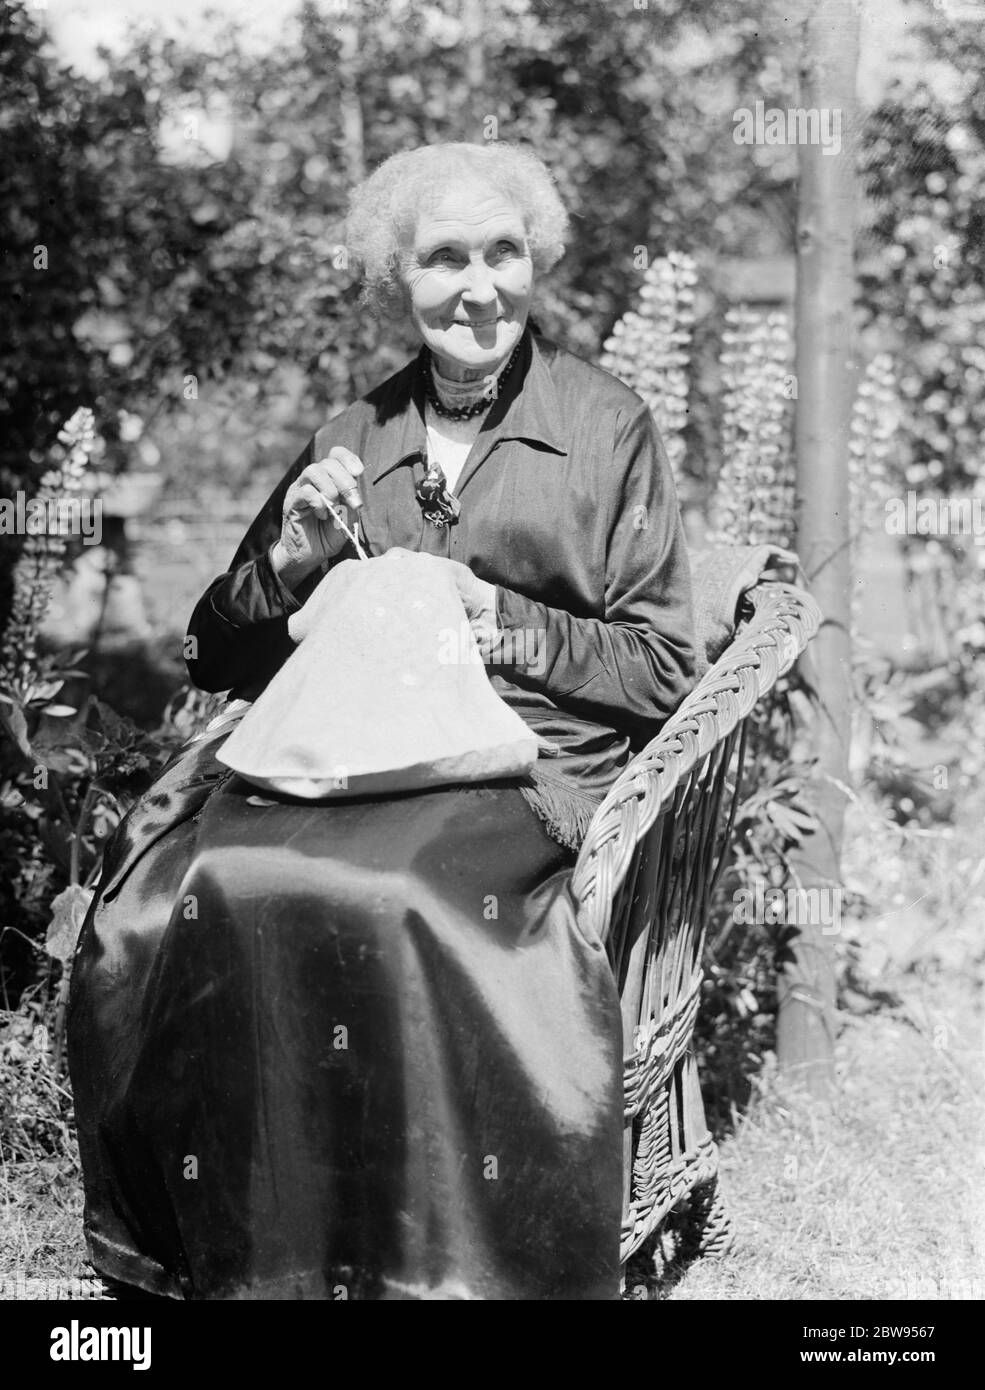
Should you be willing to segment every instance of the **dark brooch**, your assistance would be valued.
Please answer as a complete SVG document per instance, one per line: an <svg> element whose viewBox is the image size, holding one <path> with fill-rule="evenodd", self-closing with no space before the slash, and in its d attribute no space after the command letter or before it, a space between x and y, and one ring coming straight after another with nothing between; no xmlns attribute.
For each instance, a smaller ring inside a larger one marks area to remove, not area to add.
<svg viewBox="0 0 985 1390"><path fill-rule="evenodd" d="M428 462L424 477L416 484L415 493L425 520L434 526L440 528L448 525L459 516L460 504L457 498L447 491L447 481L444 473L438 462Z"/></svg>

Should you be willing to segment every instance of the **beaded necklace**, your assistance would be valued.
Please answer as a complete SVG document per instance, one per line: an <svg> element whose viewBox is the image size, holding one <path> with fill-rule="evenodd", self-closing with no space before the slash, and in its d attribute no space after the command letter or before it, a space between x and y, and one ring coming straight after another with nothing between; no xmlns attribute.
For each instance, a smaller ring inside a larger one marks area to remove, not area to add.
<svg viewBox="0 0 985 1390"><path fill-rule="evenodd" d="M437 414L445 418L462 421L471 419L490 408L496 398L500 384L507 378L516 362L522 343L521 337L502 370L492 378L495 393L489 394L488 385L483 384L480 388L480 394L477 400L469 405L457 407L447 406L441 401L432 371L433 357L429 349L422 359L421 370L427 399Z"/></svg>

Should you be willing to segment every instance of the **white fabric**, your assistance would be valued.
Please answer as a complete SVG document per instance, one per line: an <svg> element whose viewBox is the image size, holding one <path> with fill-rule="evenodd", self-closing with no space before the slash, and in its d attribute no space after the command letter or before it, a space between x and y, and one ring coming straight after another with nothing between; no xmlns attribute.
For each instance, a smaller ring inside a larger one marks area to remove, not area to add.
<svg viewBox="0 0 985 1390"><path fill-rule="evenodd" d="M458 421L439 416L428 402L425 418L427 434L429 460L439 463L446 477L448 491L453 494L471 448L480 431L484 414L469 420Z"/></svg>
<svg viewBox="0 0 985 1390"><path fill-rule="evenodd" d="M335 565L320 582L302 611L312 611L309 631L217 752L217 759L263 790L304 798L342 798L520 776L530 772L538 756L538 740L518 714L499 697L486 674L454 576L446 560L422 553L394 550L366 561L344 560Z"/></svg>

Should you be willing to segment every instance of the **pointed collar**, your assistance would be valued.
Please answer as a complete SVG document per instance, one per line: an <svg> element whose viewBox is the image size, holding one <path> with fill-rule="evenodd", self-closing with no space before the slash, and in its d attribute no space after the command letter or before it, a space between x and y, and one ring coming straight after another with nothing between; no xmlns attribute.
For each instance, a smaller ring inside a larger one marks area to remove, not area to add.
<svg viewBox="0 0 985 1390"><path fill-rule="evenodd" d="M563 426L557 392L548 361L556 352L554 344L534 333L527 325L518 364L485 421L476 442L476 448L484 458L503 439L521 439L562 455L568 452L567 433ZM426 449L424 422L425 400L422 371L427 361L427 351L423 346L416 358L388 382L366 398L377 407L377 421L399 422L400 456L377 475L373 482L378 482L400 466L417 463Z"/></svg>
<svg viewBox="0 0 985 1390"><path fill-rule="evenodd" d="M563 426L556 388L545 353L554 356L555 346L532 332L528 325L520 361L521 372L515 373L516 385L509 382L504 390L501 403L506 406L502 415L494 408L485 424L490 436L498 440L514 438L541 445L556 453L568 454L567 433Z"/></svg>

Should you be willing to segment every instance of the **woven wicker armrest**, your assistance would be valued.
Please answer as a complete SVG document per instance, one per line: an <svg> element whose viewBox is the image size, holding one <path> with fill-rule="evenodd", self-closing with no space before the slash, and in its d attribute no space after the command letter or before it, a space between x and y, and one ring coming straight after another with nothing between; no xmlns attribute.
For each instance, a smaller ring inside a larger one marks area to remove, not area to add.
<svg viewBox="0 0 985 1390"><path fill-rule="evenodd" d="M609 937L613 900L626 875L637 845L672 798L682 779L740 725L757 703L793 664L819 629L820 611L809 594L791 585L772 582L759 585L746 596L753 609L751 618L654 739L623 770L596 813L581 848L571 884L583 918L604 941Z"/></svg>
<svg viewBox="0 0 985 1390"><path fill-rule="evenodd" d="M751 618L659 733L618 777L593 819L574 868L572 886L581 922L605 943L620 992L624 1033L625 1196L621 1248L625 1262L675 1213L680 1250L719 1252L730 1243L729 1222L717 1189L718 1151L707 1129L691 1041L701 991L704 936L714 882L728 844L744 744L745 721L757 703L795 661L819 627L821 613L809 595L789 585L769 581L750 591Z"/></svg>

